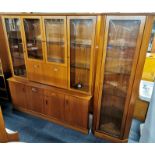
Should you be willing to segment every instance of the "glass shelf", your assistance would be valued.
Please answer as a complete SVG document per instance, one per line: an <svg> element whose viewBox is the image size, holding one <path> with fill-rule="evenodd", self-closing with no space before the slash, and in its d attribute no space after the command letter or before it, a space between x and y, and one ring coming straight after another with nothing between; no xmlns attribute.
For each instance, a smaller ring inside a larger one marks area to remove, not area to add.
<svg viewBox="0 0 155 155"><path fill-rule="evenodd" d="M89 70L90 70L90 68L89 64L84 64L78 63L74 64L76 63L69 65L74 68L84 69Z"/></svg>

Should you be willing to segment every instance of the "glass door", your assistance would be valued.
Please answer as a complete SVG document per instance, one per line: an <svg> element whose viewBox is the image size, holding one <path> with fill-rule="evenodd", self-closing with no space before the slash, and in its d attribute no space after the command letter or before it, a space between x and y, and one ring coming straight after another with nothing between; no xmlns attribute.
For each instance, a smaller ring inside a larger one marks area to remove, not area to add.
<svg viewBox="0 0 155 155"><path fill-rule="evenodd" d="M24 56L23 46L21 34L21 22L20 18L14 17L16 18L10 17L12 18L6 18L8 17L4 18L4 23L6 30L6 34L8 42L8 45L11 57L11 61L13 73L15 76L26 77L26 70Z"/></svg>
<svg viewBox="0 0 155 155"><path fill-rule="evenodd" d="M3 70L2 66L1 57L0 59L0 76L3 76Z"/></svg>
<svg viewBox="0 0 155 155"><path fill-rule="evenodd" d="M26 44L27 54L28 59L39 60L43 60L43 44L42 35L41 18L39 17L24 17L23 19L23 23L25 34L25 40Z"/></svg>
<svg viewBox="0 0 155 155"><path fill-rule="evenodd" d="M44 17L43 20L44 30L45 34L46 50L46 60L47 62L51 62L61 64L65 64L67 59L67 45L66 28L66 18L65 16L59 17L59 16L57 17Z"/></svg>
<svg viewBox="0 0 155 155"><path fill-rule="evenodd" d="M91 84L92 76L92 60L94 44L95 30L96 17L69 17L68 20L68 27L69 37L68 35L69 41L69 46L70 66L70 88L73 89L85 92L90 92L92 83Z"/></svg>
<svg viewBox="0 0 155 155"><path fill-rule="evenodd" d="M103 52L106 52L104 63L104 68L103 66L104 73L102 73L104 77L102 88L100 116L99 124L98 129L99 130L106 133L116 137L120 137L121 135L122 124L125 107L126 102L128 102L127 99L128 94L129 84L131 85L134 78L133 66L136 65L135 56L138 51L136 47L140 46L139 38L141 34L143 25L142 20L146 18L138 17L130 17L111 17L107 17L106 34L105 38L107 38L106 44Z"/></svg>

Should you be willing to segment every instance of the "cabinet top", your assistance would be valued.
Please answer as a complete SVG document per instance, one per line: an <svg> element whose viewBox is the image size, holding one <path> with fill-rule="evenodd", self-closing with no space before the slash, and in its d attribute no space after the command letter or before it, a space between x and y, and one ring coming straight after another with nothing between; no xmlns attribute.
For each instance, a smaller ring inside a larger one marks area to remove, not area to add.
<svg viewBox="0 0 155 155"><path fill-rule="evenodd" d="M52 86L47 85L38 83L37 82L33 82L26 79L21 79L23 78L16 79L15 77L12 77L7 79L9 82L13 82L20 83L24 85L32 87L36 87L44 90L52 91L64 94L73 96L79 98L83 98L81 99L87 100L89 101L92 97L91 95L87 95L79 92L80 93L75 92L71 90L60 88L59 88Z"/></svg>

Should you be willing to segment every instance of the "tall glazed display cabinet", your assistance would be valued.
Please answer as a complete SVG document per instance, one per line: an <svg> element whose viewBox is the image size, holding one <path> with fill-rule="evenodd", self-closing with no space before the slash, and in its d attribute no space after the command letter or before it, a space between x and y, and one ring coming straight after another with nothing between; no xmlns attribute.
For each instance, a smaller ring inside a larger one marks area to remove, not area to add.
<svg viewBox="0 0 155 155"><path fill-rule="evenodd" d="M138 60L139 56L142 37L144 28L145 20L145 16L107 16L105 21L103 21L102 25L106 29L101 31L104 37L100 39L101 41L100 43L101 49L98 62L97 74L95 87L94 106L94 131L96 136L102 137L117 142L123 142L127 141L127 137L124 137L124 131L126 123L126 120L130 102L130 98L132 94L133 90L132 86L133 86L136 70Z"/></svg>
<svg viewBox="0 0 155 155"><path fill-rule="evenodd" d="M36 115L71 128L78 130L84 133L88 133L89 129L88 124L89 112L89 108L92 102L92 98L94 82L94 69L95 57L94 59L95 52L96 24L96 16L66 16L64 15L60 16L46 15L48 16L40 15L21 15L17 16L3 16L3 25L10 58L13 75L13 77L8 79L12 102L15 108L21 111Z"/></svg>
<svg viewBox="0 0 155 155"><path fill-rule="evenodd" d="M70 16L69 18L68 16L68 26L68 53L69 59L68 64L69 68L68 75L69 80L68 87L72 90L89 94L93 93L92 92L93 86L93 82L94 62L93 60L94 56L94 51L95 33L96 17L94 16L85 16L81 17L81 16L78 17L74 16Z"/></svg>
<svg viewBox="0 0 155 155"><path fill-rule="evenodd" d="M26 70L25 57L24 45L22 40L21 25L21 21L20 17L16 16L17 17L9 16L11 17L7 16L9 17L3 18L3 21L5 29L5 34L7 38L7 44L8 50L10 54L9 55L11 66L13 76L19 78L26 78L27 76Z"/></svg>

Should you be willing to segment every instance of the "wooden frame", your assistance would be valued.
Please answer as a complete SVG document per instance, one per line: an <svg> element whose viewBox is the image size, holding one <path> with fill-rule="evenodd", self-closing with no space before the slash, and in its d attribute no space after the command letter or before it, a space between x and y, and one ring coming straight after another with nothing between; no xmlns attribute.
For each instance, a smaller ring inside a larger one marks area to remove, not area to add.
<svg viewBox="0 0 155 155"><path fill-rule="evenodd" d="M67 66L67 56L68 58L67 53L67 25L66 20L67 22L66 18L68 17L64 16L44 16L42 17L43 31L44 35L43 36L44 39L43 39L45 42L45 59L46 63L59 65L62 66ZM64 60L65 62L64 63L50 62L47 60L47 51L46 36L45 24L44 21L46 19L63 19L64 21L64 47L65 45L64 52L65 52L64 55Z"/></svg>
<svg viewBox="0 0 155 155"><path fill-rule="evenodd" d="M19 134L17 132L9 134L9 132L8 134L5 128L5 125L2 114L1 107L0 108L0 144L2 141L2 143L14 141L18 141L19 139Z"/></svg>
<svg viewBox="0 0 155 155"><path fill-rule="evenodd" d="M68 16L67 19L67 24L68 40L68 89L70 89L74 91L83 93L87 94L91 94L93 89L93 83L92 79L93 81L94 72L94 68L93 66L95 65L93 65L95 61L93 57L94 57L95 42L96 30L96 16ZM71 43L70 36L70 20L72 20L73 19L89 19L93 20L93 26L92 41L91 50L90 65L90 70L89 85L89 91L87 92L82 91L70 88L70 41Z"/></svg>
<svg viewBox="0 0 155 155"><path fill-rule="evenodd" d="M97 71L98 73L96 79L95 87L94 102L94 115L98 115L94 117L94 125L93 129L95 130L95 136L97 132L107 135L105 133L98 130L99 125L100 113L101 100L103 83L104 79L104 70L106 54L107 42L108 32L109 26L109 22L111 19L118 20L140 20L141 22L140 26L139 31L136 48L133 61L133 64L130 76L129 85L126 98L123 115L123 118L121 128L121 134L120 138L123 138L124 132L125 123L128 110L128 106L130 102L130 97L132 93L133 89L132 91L133 81L135 76L136 66L138 61L139 51L140 49L143 32L145 21L145 16L138 16L140 17L134 16L119 16L115 15L117 16L107 16L106 21L102 21L103 30L102 30L101 34L105 36L101 39L99 40L103 41L104 39L104 46L100 41L100 48L101 48L100 52L104 51L103 52L103 55L102 53L100 54L101 58L98 59L98 64ZM105 31L104 29L105 26ZM102 62L101 64L99 63ZM104 18L103 20L105 20ZM100 135L99 133L98 135Z"/></svg>
<svg viewBox="0 0 155 155"><path fill-rule="evenodd" d="M43 31L42 22L42 18L39 16L23 16L21 17L22 23L22 34L25 47L24 45L26 53L26 61L29 60L29 61L38 62L45 62L45 47L44 42L45 44L44 40L41 39L42 45L42 51L43 59L41 60L30 58L28 57L28 53L26 43L26 38L24 26L24 21L22 20L27 19L38 19L39 21L40 26L41 38L43 38Z"/></svg>
<svg viewBox="0 0 155 155"><path fill-rule="evenodd" d="M7 50L9 57L10 64L11 68L12 75L16 78L22 79L25 78L23 79L27 78L27 70L26 59L25 50L25 46L23 42L22 31L22 24L21 17L19 16L3 16L2 19L3 26L5 37L6 42L7 46ZM24 57L24 61L26 69L26 77L23 77L15 75L14 72L13 64L11 55L11 51L10 51L8 39L6 29L5 19L19 19L20 23L20 29L22 41L23 53Z"/></svg>
<svg viewBox="0 0 155 155"><path fill-rule="evenodd" d="M139 86L143 71L143 69L146 57L146 53L148 48L149 43L152 29L153 23L155 21L155 17L153 16L147 16L146 21L145 28L144 30L142 42L139 54L138 63L137 63L135 76L132 88L132 93L130 99L130 101L128 105L128 110L127 114L126 119L124 130L124 132L123 139L128 138L128 136L130 129L132 118L134 110L134 106L137 98L139 94Z"/></svg>

